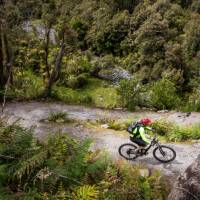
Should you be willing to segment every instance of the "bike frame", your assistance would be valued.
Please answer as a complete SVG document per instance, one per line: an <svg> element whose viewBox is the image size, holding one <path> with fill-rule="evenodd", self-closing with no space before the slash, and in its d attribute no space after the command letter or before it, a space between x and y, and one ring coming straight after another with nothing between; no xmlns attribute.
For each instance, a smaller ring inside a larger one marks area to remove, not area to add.
<svg viewBox="0 0 200 200"><path fill-rule="evenodd" d="M146 149L145 147L145 150L143 154L146 154L149 150L150 148L156 145L159 149L162 155L165 156L165 153L160 146L159 142L155 139L157 139L157 135L155 135L150 145L149 146L148 145Z"/></svg>

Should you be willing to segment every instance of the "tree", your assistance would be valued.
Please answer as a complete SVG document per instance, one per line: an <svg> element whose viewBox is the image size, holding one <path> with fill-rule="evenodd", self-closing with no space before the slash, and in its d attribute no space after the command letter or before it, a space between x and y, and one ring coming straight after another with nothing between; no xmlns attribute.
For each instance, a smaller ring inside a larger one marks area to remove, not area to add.
<svg viewBox="0 0 200 200"><path fill-rule="evenodd" d="M122 104L125 108L126 107L131 110L135 109L136 106L143 106L143 102L144 104L142 97L142 93L146 92L145 91L145 89L141 83L138 79L133 79L133 78L129 80L127 80L125 79L120 81L119 87L118 88L118 92L121 97Z"/></svg>
<svg viewBox="0 0 200 200"><path fill-rule="evenodd" d="M57 13L56 25L58 36L58 42L60 45L59 50L57 54L55 59L55 63L51 73L50 75L50 72L48 64L48 52L49 38L49 34L47 30L46 35L46 40L47 38L45 49L46 47L46 54L45 58L46 62L46 69L48 74L48 79L45 92L45 95L50 96L53 84L59 79L61 70L63 54L67 52L66 46L67 48L68 44L69 46L73 44L73 40L72 31L69 26L70 18L70 12L74 6L76 2L67 1L65 2L61 1L57 1L54 12ZM51 21L48 22L49 25L48 28L49 31L52 24ZM49 20L53 19L51 17L46 19Z"/></svg>
<svg viewBox="0 0 200 200"><path fill-rule="evenodd" d="M127 10L131 13L133 12L134 8L138 5L139 1L140 0L114 0L114 4L116 8L116 10Z"/></svg>
<svg viewBox="0 0 200 200"><path fill-rule="evenodd" d="M6 84L9 84L10 80L12 83L12 71L14 60L15 49L16 41L20 34L19 35L18 29L19 31L18 25L20 24L21 20L20 15L17 8L12 2L13 1L1 1L0 4L0 73L0 89L1 91L0 96L2 99L2 90L4 90Z"/></svg>
<svg viewBox="0 0 200 200"><path fill-rule="evenodd" d="M154 83L152 88L151 101L153 106L159 109L170 109L175 108L178 104L179 106L180 101L179 97L178 97L175 84L171 81L165 78L162 79Z"/></svg>

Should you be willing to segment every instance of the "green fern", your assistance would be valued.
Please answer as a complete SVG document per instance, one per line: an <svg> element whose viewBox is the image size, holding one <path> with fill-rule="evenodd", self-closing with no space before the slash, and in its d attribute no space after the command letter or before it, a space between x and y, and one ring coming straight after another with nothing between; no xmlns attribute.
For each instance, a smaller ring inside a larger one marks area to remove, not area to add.
<svg viewBox="0 0 200 200"><path fill-rule="evenodd" d="M97 200L99 195L99 191L96 186L85 185L80 187L79 187L72 196L73 198L73 200Z"/></svg>
<svg viewBox="0 0 200 200"><path fill-rule="evenodd" d="M22 162L19 162L18 166L20 166L16 170L13 175L13 178L16 178L20 180L25 174L28 175L34 171L35 169L43 164L47 157L48 152L49 151L45 150L43 151L42 151L34 155L30 158L26 160L20 161Z"/></svg>

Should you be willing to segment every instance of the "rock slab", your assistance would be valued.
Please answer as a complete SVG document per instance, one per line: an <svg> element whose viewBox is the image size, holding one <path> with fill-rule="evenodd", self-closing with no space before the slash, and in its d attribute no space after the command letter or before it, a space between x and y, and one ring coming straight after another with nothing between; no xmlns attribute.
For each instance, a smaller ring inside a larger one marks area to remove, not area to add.
<svg viewBox="0 0 200 200"><path fill-rule="evenodd" d="M168 200L200 200L200 155L199 155L195 162L189 166L183 174L179 176L175 184L174 185L170 194L168 197Z"/></svg>

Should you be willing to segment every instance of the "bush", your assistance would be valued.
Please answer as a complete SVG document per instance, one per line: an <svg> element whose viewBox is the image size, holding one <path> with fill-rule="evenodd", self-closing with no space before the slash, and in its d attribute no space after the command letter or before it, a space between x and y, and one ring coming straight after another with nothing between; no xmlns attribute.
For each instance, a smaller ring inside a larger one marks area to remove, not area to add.
<svg viewBox="0 0 200 200"><path fill-rule="evenodd" d="M115 54L120 55L122 51L120 45L120 44L124 39L127 36L129 28L129 23L130 17L128 12L126 11L122 11L124 12L119 12L114 15L111 20L103 24L102 25L101 29L96 29L97 33L96 33L94 42L92 45L92 49L95 53L99 55L102 54Z"/></svg>
<svg viewBox="0 0 200 200"><path fill-rule="evenodd" d="M108 109L112 109L120 106L119 97L115 88L109 87L105 88L101 87L100 88L96 88L96 90L95 90L91 93L93 102L96 107L104 108Z"/></svg>
<svg viewBox="0 0 200 200"><path fill-rule="evenodd" d="M102 195L100 199L116 199L125 200L130 199L128 200L143 199L165 199L167 191L165 186L164 181L161 177L158 182L158 177L160 177L159 173L158 172L154 172L149 176L141 176L141 174L140 167L133 167L129 164L125 162L121 161L117 161L119 162L115 163L108 168L106 172L104 177L104 181L101 182L101 188L107 188L107 190L103 190L101 194ZM160 185L163 184L162 186Z"/></svg>
<svg viewBox="0 0 200 200"><path fill-rule="evenodd" d="M144 88L140 82L136 79L131 78L133 79L127 80L125 79L120 81L119 87L118 88L118 92L121 98L122 105L126 107L131 110L134 109L135 109L136 106L139 106L143 104L142 101L142 92L144 92Z"/></svg>
<svg viewBox="0 0 200 200"><path fill-rule="evenodd" d="M195 140L200 139L200 124L198 124L190 126L179 126L174 124L170 122L163 121L158 120L160 121L156 121L153 123L153 127L158 134L165 137L166 140L175 142L180 141L178 142L190 140Z"/></svg>
<svg viewBox="0 0 200 200"><path fill-rule="evenodd" d="M59 112L50 112L49 117L48 115L47 121L52 122L58 122L65 123L63 122L68 122L72 121L68 118L68 114L65 112L61 112L63 111Z"/></svg>
<svg viewBox="0 0 200 200"><path fill-rule="evenodd" d="M117 62L114 56L110 54L108 55L107 55L100 57L94 57L91 61L91 69L90 71L91 75L96 76L98 76L98 72L103 69L113 68L115 67Z"/></svg>
<svg viewBox="0 0 200 200"><path fill-rule="evenodd" d="M200 110L200 88L196 88L192 93L193 94L190 94L188 101L185 108L187 111L195 111L199 112Z"/></svg>
<svg viewBox="0 0 200 200"><path fill-rule="evenodd" d="M80 75L76 77L72 75L71 77L70 75L67 81L67 86L73 89L81 88L82 87L87 84L87 75L85 74L80 74Z"/></svg>
<svg viewBox="0 0 200 200"><path fill-rule="evenodd" d="M174 128L174 124L172 124L172 123L160 120L158 121L154 121L152 127L154 128L156 133L162 136L165 136L168 140L169 134L170 136L170 131Z"/></svg>
<svg viewBox="0 0 200 200"><path fill-rule="evenodd" d="M72 55L74 56L70 57L66 64L67 66L66 70L65 71L66 74L69 75L79 75L83 73L89 73L90 69L91 69L91 65L87 56L88 55Z"/></svg>
<svg viewBox="0 0 200 200"><path fill-rule="evenodd" d="M162 79L154 83L152 87L151 100L153 106L158 109L169 109L176 108L176 106L179 106L180 100L180 99L176 92L176 88L174 83L169 80L165 78Z"/></svg>
<svg viewBox="0 0 200 200"><path fill-rule="evenodd" d="M95 124L107 124L109 129L111 129L119 131L127 130L128 125L130 125L131 124L133 120L132 119L130 120L120 120L105 118L101 119L100 119L96 121L95 120ZM92 120L91 123L93 123Z"/></svg>
<svg viewBox="0 0 200 200"><path fill-rule="evenodd" d="M14 84L12 85L11 86L8 91L8 97L13 98L15 98L21 100L25 100L37 98L41 95L44 90L44 83L42 79L31 71L24 71L26 72L16 74L16 79L14 79Z"/></svg>
<svg viewBox="0 0 200 200"><path fill-rule="evenodd" d="M61 101L68 103L83 104L88 104L92 102L92 99L89 93L83 91L83 92L78 91L73 89L59 86L54 86L53 89L52 94L53 98L54 98Z"/></svg>

